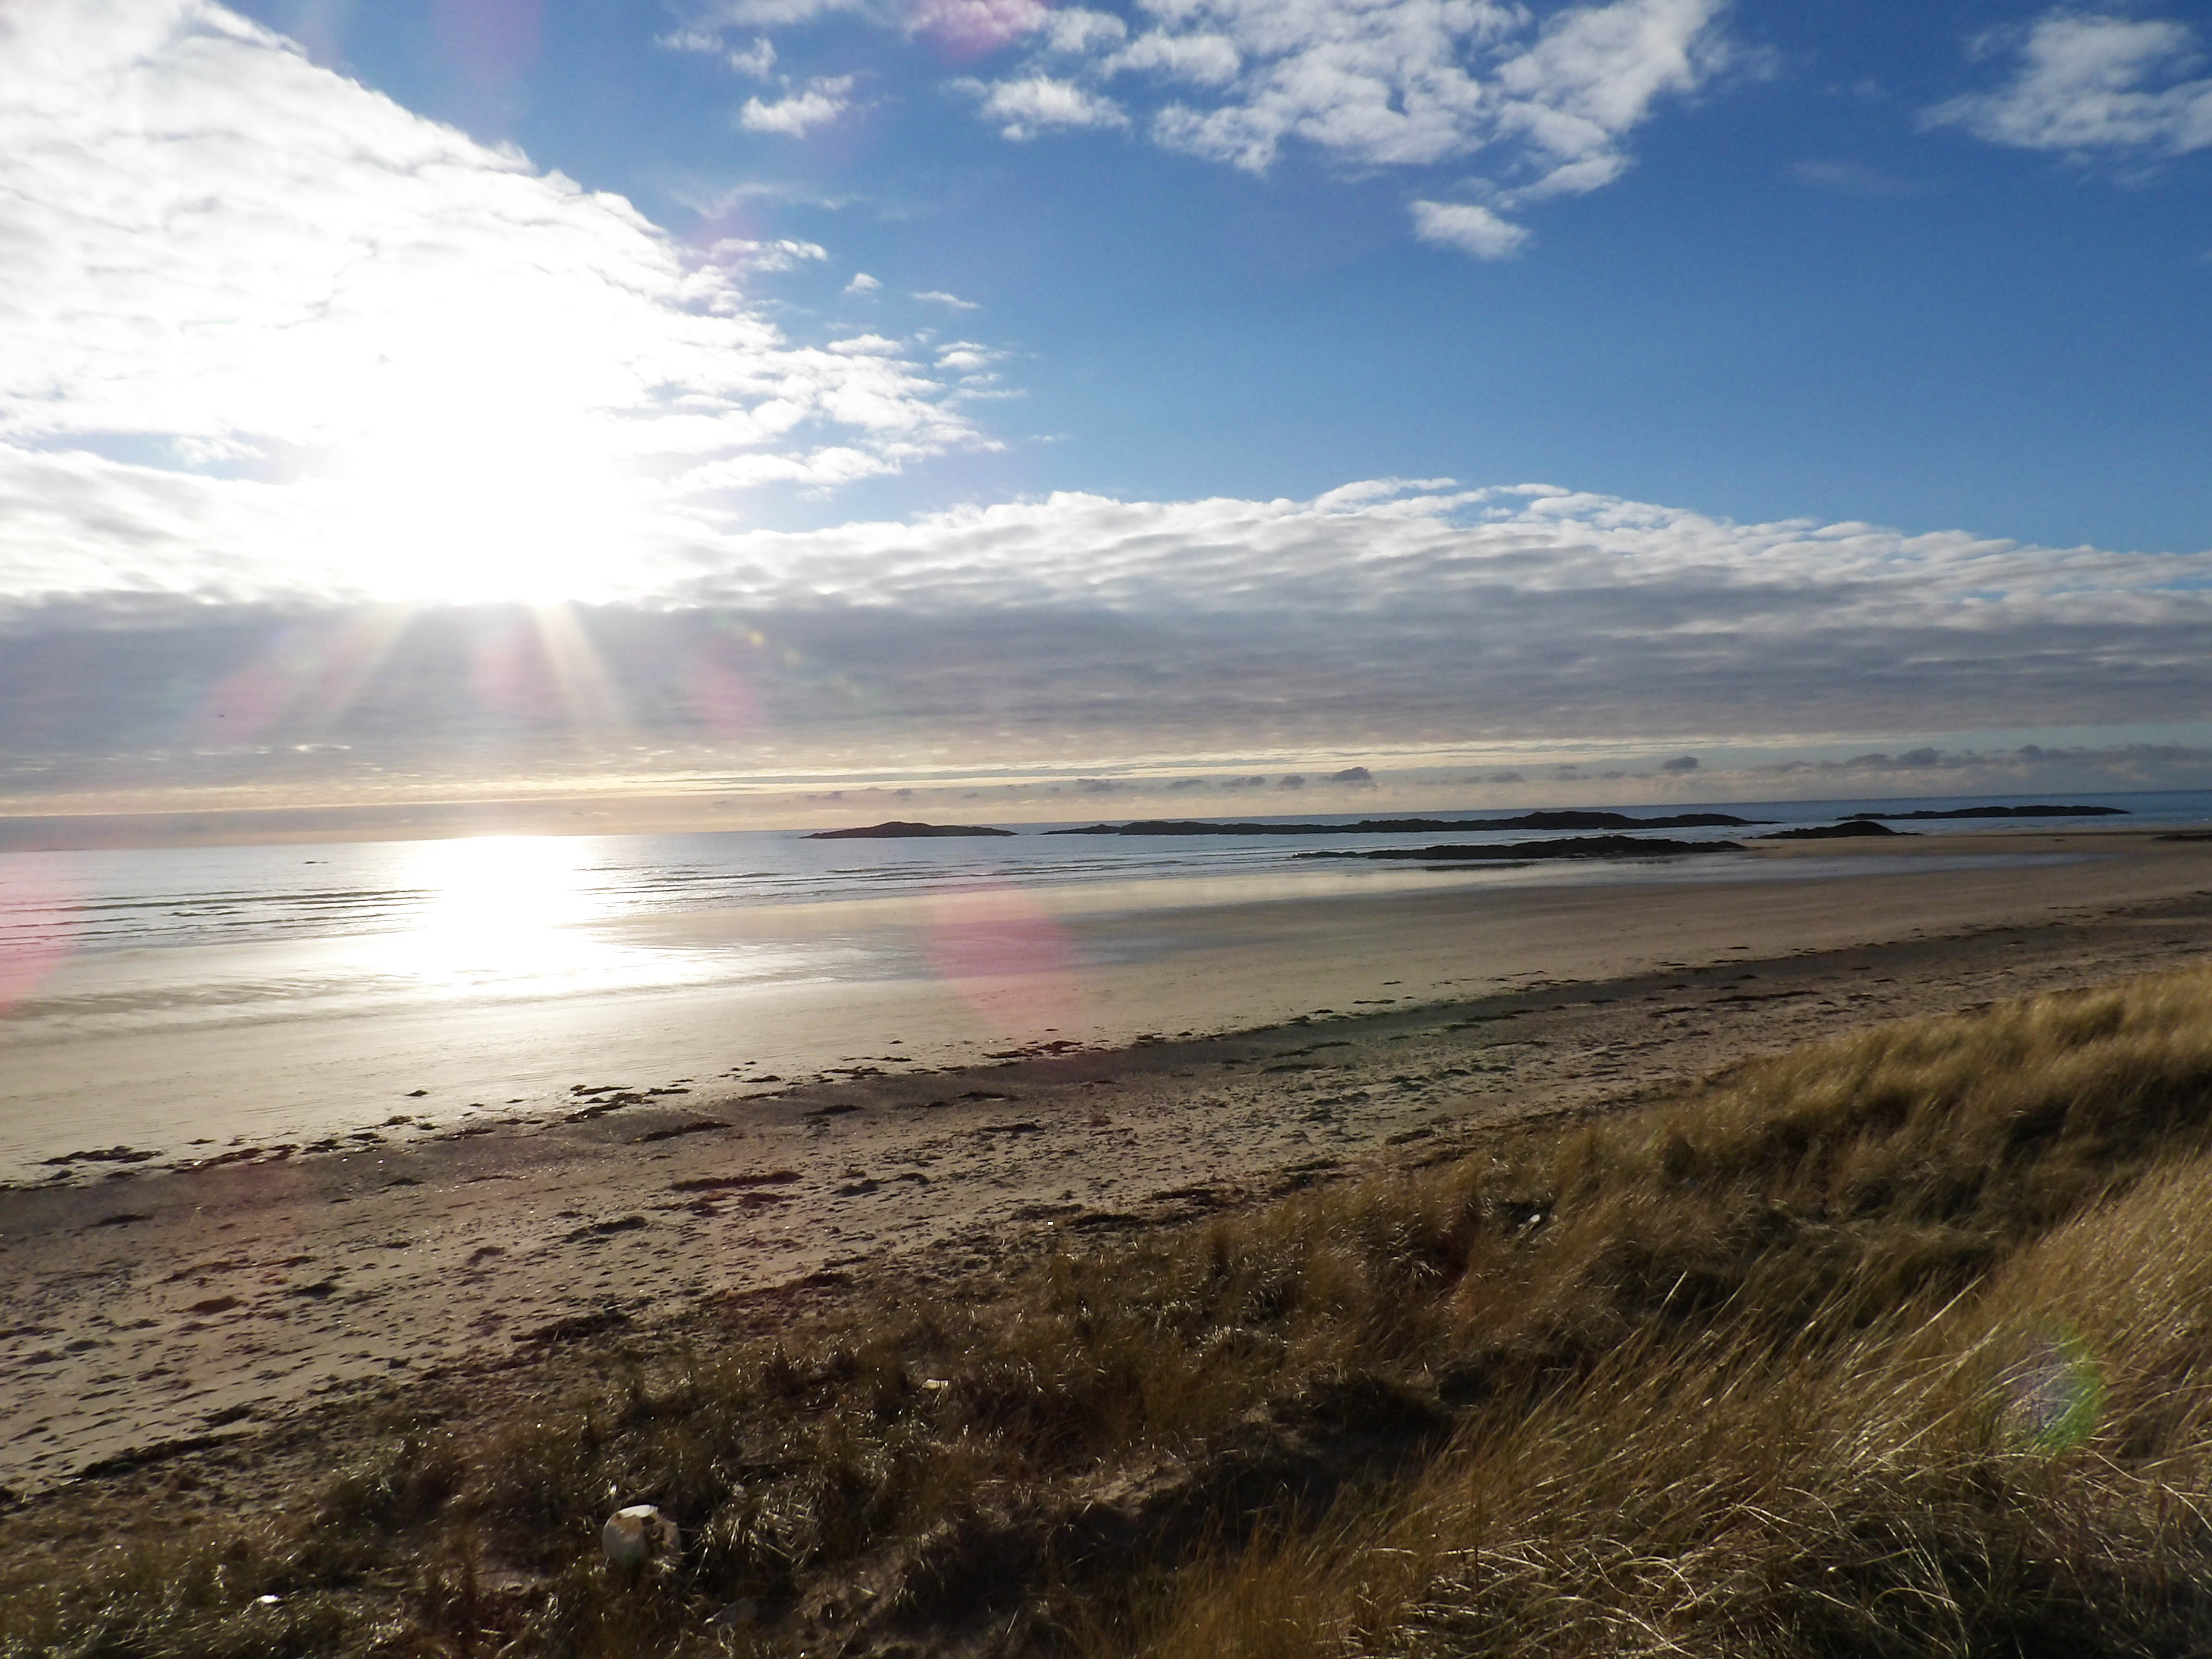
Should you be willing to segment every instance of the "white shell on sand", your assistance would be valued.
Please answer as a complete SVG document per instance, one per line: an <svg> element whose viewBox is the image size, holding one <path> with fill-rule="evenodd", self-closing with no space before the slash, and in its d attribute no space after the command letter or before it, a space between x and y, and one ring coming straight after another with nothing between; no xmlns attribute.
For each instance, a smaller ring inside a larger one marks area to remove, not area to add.
<svg viewBox="0 0 2212 1659"><path fill-rule="evenodd" d="M680 1535L678 1527L653 1505L634 1505L622 1509L606 1522L602 1530L602 1545L608 1561L621 1565L633 1565L651 1557L673 1556L680 1552Z"/></svg>

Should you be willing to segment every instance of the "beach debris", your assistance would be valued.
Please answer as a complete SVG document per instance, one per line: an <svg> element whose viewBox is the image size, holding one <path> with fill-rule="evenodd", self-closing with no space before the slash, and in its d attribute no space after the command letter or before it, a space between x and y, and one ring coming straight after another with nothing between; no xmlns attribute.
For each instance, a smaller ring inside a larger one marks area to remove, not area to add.
<svg viewBox="0 0 2212 1659"><path fill-rule="evenodd" d="M46 1158L39 1161L42 1166L66 1166L78 1163L111 1163L133 1164L149 1161L160 1156L157 1152L119 1145L111 1148L87 1150Z"/></svg>
<svg viewBox="0 0 2212 1659"><path fill-rule="evenodd" d="M605 1523L600 1538L607 1561L617 1566L630 1566L653 1558L669 1558L681 1553L680 1533L675 1523L651 1504L639 1504L622 1508Z"/></svg>

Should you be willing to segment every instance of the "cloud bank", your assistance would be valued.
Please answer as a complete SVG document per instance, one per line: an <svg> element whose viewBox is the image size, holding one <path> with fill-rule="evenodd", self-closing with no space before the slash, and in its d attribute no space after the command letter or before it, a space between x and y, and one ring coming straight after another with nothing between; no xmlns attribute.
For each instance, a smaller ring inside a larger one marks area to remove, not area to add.
<svg viewBox="0 0 2212 1659"><path fill-rule="evenodd" d="M234 572L235 595L219 606L179 598L173 584L119 563L98 589L27 588L13 571L0 678L1 745L71 771L79 758L221 744L347 744L360 763L403 769L495 753L504 764L551 764L556 753L609 767L672 744L725 764L971 764L1212 753L1319 753L1564 741L1788 743L1880 732L2137 726L2212 707L2212 673L2200 646L2212 619L2212 554L2137 554L1803 521L1744 526L1686 511L1535 486L1480 490L1378 481L1302 501L1127 502L1076 494L811 532L720 535L663 550L668 580L611 604L562 608L355 606L279 568Z"/></svg>

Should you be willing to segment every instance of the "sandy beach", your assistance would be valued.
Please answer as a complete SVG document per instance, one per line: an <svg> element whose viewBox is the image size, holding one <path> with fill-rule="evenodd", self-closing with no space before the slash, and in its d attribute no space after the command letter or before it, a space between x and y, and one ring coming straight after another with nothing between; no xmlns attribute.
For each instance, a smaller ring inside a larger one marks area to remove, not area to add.
<svg viewBox="0 0 2212 1659"><path fill-rule="evenodd" d="M1756 879L1650 887L1411 888L1168 911L1071 899L1024 970L837 988L799 988L722 1079L667 1060L708 1027L711 1010L687 1010L629 1032L610 1014L605 1051L543 1080L531 1105L455 1122L394 1091L390 1118L312 1146L153 1146L154 1158L78 1158L0 1193L0 1260L9 1287L0 1367L10 1399L0 1484L21 1497L96 1478L148 1480L174 1460L250 1468L256 1438L340 1422L363 1395L436 1376L447 1393L519 1375L582 1332L671 1326L779 1285L830 1294L873 1273L955 1273L1066 1231L1084 1236L1171 1223L1393 1160L1426 1160L1513 1116L1601 1109L1757 1054L1871 1023L2173 966L2212 949L2212 843L2101 832L1949 837L1871 852L1775 848ZM981 915L971 939L1035 938L1036 908ZM1182 943L1117 963L1116 949L1167 925ZM112 1152L95 1133L71 1151Z"/></svg>

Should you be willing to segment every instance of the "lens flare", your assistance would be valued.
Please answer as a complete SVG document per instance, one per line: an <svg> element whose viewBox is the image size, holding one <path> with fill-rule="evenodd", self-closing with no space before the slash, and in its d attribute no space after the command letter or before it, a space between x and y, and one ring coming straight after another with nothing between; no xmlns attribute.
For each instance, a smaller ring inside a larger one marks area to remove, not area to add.
<svg viewBox="0 0 2212 1659"><path fill-rule="evenodd" d="M1026 894L994 883L938 896L930 905L927 945L935 971L1001 1038L1029 1040L1051 1030L1064 1032L1080 1029L1086 1003L1080 963L1062 925Z"/></svg>
<svg viewBox="0 0 2212 1659"><path fill-rule="evenodd" d="M406 611L398 606L380 607L334 625L297 624L277 629L269 636L258 654L230 672L212 688L191 723L200 741L241 742L258 739L282 724L309 726L334 724L357 699L405 626Z"/></svg>
<svg viewBox="0 0 2212 1659"><path fill-rule="evenodd" d="M2030 1357L2006 1375L2013 1415L2033 1443L2047 1451L2064 1451L2083 1444L2093 1436L2101 1415L2106 1391L2104 1381L2087 1343L2071 1330L2056 1329L2037 1337Z"/></svg>
<svg viewBox="0 0 2212 1659"><path fill-rule="evenodd" d="M73 952L81 911L80 896L58 860L45 854L0 854L0 1015L4 1015L36 988Z"/></svg>

